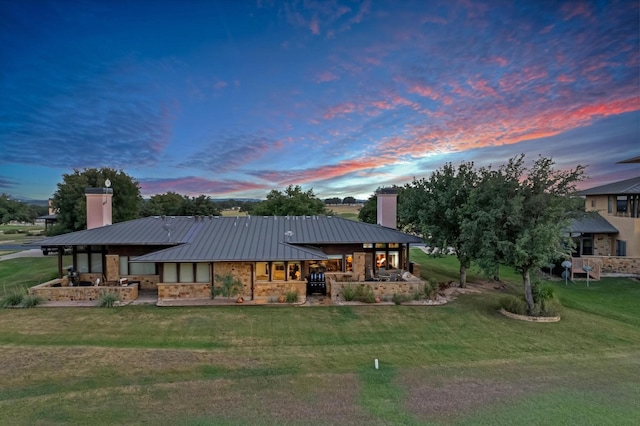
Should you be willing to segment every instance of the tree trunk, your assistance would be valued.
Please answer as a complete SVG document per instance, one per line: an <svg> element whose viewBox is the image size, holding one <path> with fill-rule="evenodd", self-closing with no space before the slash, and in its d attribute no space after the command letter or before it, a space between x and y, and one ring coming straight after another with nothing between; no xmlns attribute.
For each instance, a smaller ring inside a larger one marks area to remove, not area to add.
<svg viewBox="0 0 640 426"><path fill-rule="evenodd" d="M460 262L459 279L459 286L463 289L466 285L466 281L467 269L466 265L462 262Z"/></svg>
<svg viewBox="0 0 640 426"><path fill-rule="evenodd" d="M531 283L529 269L525 269L522 273L524 283L525 299L528 306L528 312L532 312L534 308L534 301L533 299Z"/></svg>

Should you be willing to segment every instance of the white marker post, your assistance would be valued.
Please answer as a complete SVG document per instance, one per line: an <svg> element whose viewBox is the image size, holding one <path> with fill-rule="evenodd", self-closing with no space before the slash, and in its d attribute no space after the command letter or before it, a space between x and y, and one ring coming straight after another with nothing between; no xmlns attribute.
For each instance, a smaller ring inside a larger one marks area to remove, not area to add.
<svg viewBox="0 0 640 426"><path fill-rule="evenodd" d="M378 359L375 359L374 361L375 369L378 370L379 368L379 366Z"/></svg>

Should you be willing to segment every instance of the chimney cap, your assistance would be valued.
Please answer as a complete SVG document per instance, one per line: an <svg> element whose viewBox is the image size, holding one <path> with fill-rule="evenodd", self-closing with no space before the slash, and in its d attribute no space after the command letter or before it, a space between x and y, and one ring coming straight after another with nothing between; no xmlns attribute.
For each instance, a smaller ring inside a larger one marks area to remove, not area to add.
<svg viewBox="0 0 640 426"><path fill-rule="evenodd" d="M85 194L113 194L113 189L111 188L102 188L88 187L86 188L85 189Z"/></svg>
<svg viewBox="0 0 640 426"><path fill-rule="evenodd" d="M391 187L387 187L383 188L379 188L376 192L376 194L397 194L398 192L397 188Z"/></svg>

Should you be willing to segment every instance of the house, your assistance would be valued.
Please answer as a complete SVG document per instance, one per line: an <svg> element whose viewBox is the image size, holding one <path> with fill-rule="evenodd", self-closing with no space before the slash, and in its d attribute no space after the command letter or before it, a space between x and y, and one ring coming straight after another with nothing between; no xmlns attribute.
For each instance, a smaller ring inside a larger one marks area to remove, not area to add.
<svg viewBox="0 0 640 426"><path fill-rule="evenodd" d="M59 282L59 287L44 286L49 293L58 292L57 298L97 298L103 289L79 287L116 287L122 298L129 299L137 297L137 290L158 291L158 300L209 298L217 276L230 275L240 280L243 286L242 296L247 300L267 301L289 292L297 292L302 297L314 290L331 294L330 280L364 281L373 278L383 258L386 270L408 271L410 267L409 249L411 243L422 243L420 238L386 226L363 223L332 216L273 216L221 217L217 216L149 217L112 224L109 215L88 211L88 217L98 217L102 224L94 222L90 229L48 238L40 242L44 246L72 246L73 265L71 271L78 276L78 284ZM111 188L93 189L87 191L88 209L111 209ZM62 258L59 254L58 271L60 280L64 280ZM137 289L131 289L131 283L137 284ZM94 204L89 198L98 199ZM389 202L397 202L391 196ZM95 286L96 279L101 285Z"/></svg>
<svg viewBox="0 0 640 426"><path fill-rule="evenodd" d="M585 197L585 210L590 213L582 219L574 221L571 227L571 232L576 244L576 250L572 264L581 268L585 261L590 263L589 266L596 266L602 268L602 272L640 274L640 176L624 180L580 191L576 194Z"/></svg>

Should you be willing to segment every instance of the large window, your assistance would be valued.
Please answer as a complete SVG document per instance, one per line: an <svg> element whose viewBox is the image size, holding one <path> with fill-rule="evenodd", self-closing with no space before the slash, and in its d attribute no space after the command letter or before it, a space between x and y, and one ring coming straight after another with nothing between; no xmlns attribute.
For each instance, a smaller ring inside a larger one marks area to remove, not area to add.
<svg viewBox="0 0 640 426"><path fill-rule="evenodd" d="M156 275L156 267L155 263L138 263L131 262L129 265L129 269L130 275Z"/></svg>
<svg viewBox="0 0 640 426"><path fill-rule="evenodd" d="M256 280L263 281L268 281L270 276L269 271L269 263L267 262L257 262L256 265Z"/></svg>
<svg viewBox="0 0 640 426"><path fill-rule="evenodd" d="M339 272L343 271L342 265L343 263L343 256L341 255L329 255L326 264L326 270L336 272L334 271L339 271Z"/></svg>
<svg viewBox="0 0 640 426"><path fill-rule="evenodd" d="M103 265L102 261L103 257L101 246L78 246L76 259L78 272L83 273L103 273Z"/></svg>
<svg viewBox="0 0 640 426"><path fill-rule="evenodd" d="M289 280L300 280L301 278L301 270L300 263L298 262L289 262L288 265L288 274Z"/></svg>
<svg viewBox="0 0 640 426"><path fill-rule="evenodd" d="M196 282L201 283L208 283L211 281L210 276L210 268L208 263L197 263L196 266Z"/></svg>
<svg viewBox="0 0 640 426"><path fill-rule="evenodd" d="M397 251L389 251L388 253L387 264L387 268L392 269L397 269L399 266L399 252Z"/></svg>
<svg viewBox="0 0 640 426"><path fill-rule="evenodd" d="M164 282L173 283L178 282L178 271L177 264L175 263L164 263L163 266L163 278L162 278Z"/></svg>
<svg viewBox="0 0 640 426"><path fill-rule="evenodd" d="M386 252L382 251L377 251L376 254L376 264L378 268L387 268L387 265Z"/></svg>
<svg viewBox="0 0 640 426"><path fill-rule="evenodd" d="M277 281L284 281L285 279L285 269L284 262L273 262L272 265L272 269L273 273L272 280Z"/></svg>

